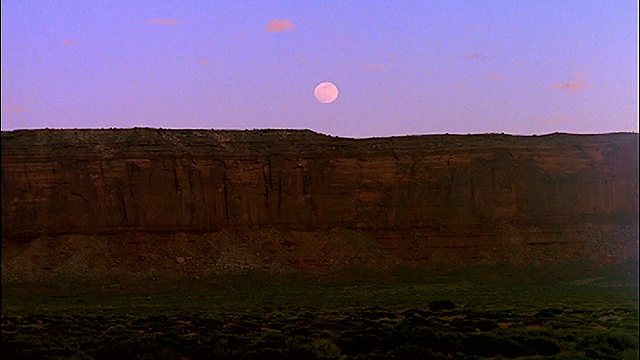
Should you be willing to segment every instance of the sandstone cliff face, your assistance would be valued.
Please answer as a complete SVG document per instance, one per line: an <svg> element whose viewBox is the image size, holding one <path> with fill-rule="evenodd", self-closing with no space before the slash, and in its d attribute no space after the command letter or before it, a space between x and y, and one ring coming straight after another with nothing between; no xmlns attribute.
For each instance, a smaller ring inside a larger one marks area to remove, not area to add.
<svg viewBox="0 0 640 360"><path fill-rule="evenodd" d="M2 132L2 245L28 243L37 238L68 235L101 236L148 233L216 233L222 231L326 232L338 228L361 233L398 261L426 262L459 260L500 262L521 259L513 254L541 252L541 257L551 259L567 257L567 250L579 258L588 253L606 262L621 261L634 256L637 248L638 187L638 135L625 133L594 135L557 134L527 137L503 135L439 135L353 140L325 136L308 131L230 131L133 129L125 130L46 130Z"/></svg>

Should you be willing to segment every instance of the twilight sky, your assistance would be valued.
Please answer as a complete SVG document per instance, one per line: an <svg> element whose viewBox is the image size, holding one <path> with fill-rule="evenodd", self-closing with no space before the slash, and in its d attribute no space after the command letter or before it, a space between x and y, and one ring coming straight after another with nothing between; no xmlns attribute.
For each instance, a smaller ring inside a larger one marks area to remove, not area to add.
<svg viewBox="0 0 640 360"><path fill-rule="evenodd" d="M638 130L638 10L636 1L502 1L163 1L35 1L3 0L1 33L2 61L2 129L136 127L245 129L264 128L305 128L326 134L354 137L441 133L484 133L541 134L553 132L594 133ZM341 94L335 102L325 105L314 98L314 87L325 80L336 84Z"/></svg>

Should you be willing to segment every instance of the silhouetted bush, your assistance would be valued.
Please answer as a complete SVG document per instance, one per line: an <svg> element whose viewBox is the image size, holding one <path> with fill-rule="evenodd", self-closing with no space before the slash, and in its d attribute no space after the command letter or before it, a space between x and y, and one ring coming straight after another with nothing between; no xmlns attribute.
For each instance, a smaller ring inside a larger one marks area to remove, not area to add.
<svg viewBox="0 0 640 360"><path fill-rule="evenodd" d="M428 306L431 311L454 310L456 306L451 300L445 300L443 301L432 301L428 303Z"/></svg>

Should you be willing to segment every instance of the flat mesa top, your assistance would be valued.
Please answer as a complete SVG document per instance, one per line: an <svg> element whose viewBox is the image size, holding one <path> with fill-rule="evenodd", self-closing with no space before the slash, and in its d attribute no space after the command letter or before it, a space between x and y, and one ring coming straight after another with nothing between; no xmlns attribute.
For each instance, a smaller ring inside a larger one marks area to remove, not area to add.
<svg viewBox="0 0 640 360"><path fill-rule="evenodd" d="M61 154L68 156L70 152L100 155L110 157L125 153L166 153L210 156L216 154L224 155L266 153L295 153L360 151L373 152L389 152L408 151L412 152L481 151L516 148L529 150L589 145L609 147L616 143L638 144L638 133L613 133L584 135L557 133L539 136L525 136L502 134L470 134L466 135L450 134L417 135L358 139L329 136L308 130L271 129L257 130L230 130L133 128L129 129L49 129L2 131L2 159L14 156L26 157L29 153L52 157Z"/></svg>

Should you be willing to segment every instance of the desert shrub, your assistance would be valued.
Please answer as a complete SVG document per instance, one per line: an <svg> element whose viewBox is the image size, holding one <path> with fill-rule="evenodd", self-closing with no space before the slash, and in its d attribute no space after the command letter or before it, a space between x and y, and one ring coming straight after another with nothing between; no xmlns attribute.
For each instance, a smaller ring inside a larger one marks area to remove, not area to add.
<svg viewBox="0 0 640 360"><path fill-rule="evenodd" d="M430 349L419 346L415 344L401 344L392 350L384 354L381 358L388 359L427 360L441 360L448 359L446 355Z"/></svg>
<svg viewBox="0 0 640 360"><path fill-rule="evenodd" d="M482 319L471 320L463 319L454 319L450 324L451 326L456 328L456 331L463 332L476 332L476 329L480 329L482 331L491 331L500 327L496 322L492 320Z"/></svg>
<svg viewBox="0 0 640 360"><path fill-rule="evenodd" d="M395 348L402 344L414 345L420 348L430 350L439 353L450 354L461 350L460 345L460 335L449 331L444 331L440 329L436 330L432 328L418 327L413 327L406 324L400 324L384 340L389 344L388 348Z"/></svg>
<svg viewBox="0 0 640 360"><path fill-rule="evenodd" d="M312 342L305 347L313 354L315 358L320 359L335 359L339 357L341 353L340 348L332 341L328 339L320 339Z"/></svg>
<svg viewBox="0 0 640 360"><path fill-rule="evenodd" d="M482 331L492 331L499 328L499 326L495 321L491 320L486 320L482 319L473 322L472 325L473 326L481 330Z"/></svg>
<svg viewBox="0 0 640 360"><path fill-rule="evenodd" d="M201 317L195 317L191 322L192 325L199 328L212 329L216 329L221 328L224 323L223 321L217 319L213 319Z"/></svg>
<svg viewBox="0 0 640 360"><path fill-rule="evenodd" d="M621 354L628 349L638 349L638 340L637 336L628 334L615 332L611 333L607 332L600 332L595 334L589 334L577 341L575 348L591 358L610 359L620 358Z"/></svg>
<svg viewBox="0 0 640 360"><path fill-rule="evenodd" d="M131 337L125 337L117 339L112 339L111 341L99 342L97 347L93 353L93 358L97 360L104 359L128 358L145 359L182 359L181 354L174 348L160 344L156 340L151 338Z"/></svg>
<svg viewBox="0 0 640 360"><path fill-rule="evenodd" d="M401 321L401 325L402 325L413 327L431 327L438 324L429 319L427 319L417 314L415 314L411 316L406 318Z"/></svg>
<svg viewBox="0 0 640 360"><path fill-rule="evenodd" d="M430 310L435 312L445 310L452 310L456 307L454 303L450 300L444 300L442 301L432 301L428 303L428 306Z"/></svg>
<svg viewBox="0 0 640 360"><path fill-rule="evenodd" d="M189 343L194 341L192 339L179 335L172 331L164 335L156 336L155 341L159 347L176 350L175 351L180 353L184 352L185 348L190 348Z"/></svg>
<svg viewBox="0 0 640 360"><path fill-rule="evenodd" d="M493 357L501 355L509 357L516 357L535 354L527 354L523 339L499 336L494 334L486 333L472 334L463 340L462 345L464 349L464 354L473 355L484 357Z"/></svg>
<svg viewBox="0 0 640 360"><path fill-rule="evenodd" d="M537 354L545 356L551 356L557 354L560 350L559 344L555 341L547 337L541 336L535 336L529 337L526 340L527 349L529 353Z"/></svg>
<svg viewBox="0 0 640 360"><path fill-rule="evenodd" d="M346 355L353 356L360 354L368 354L380 349L383 340L376 335L364 333L352 333L350 334L343 334L343 337L338 342L341 352Z"/></svg>
<svg viewBox="0 0 640 360"><path fill-rule="evenodd" d="M638 350L639 349L626 349L622 354L622 359L627 360L636 360L640 358L640 354Z"/></svg>
<svg viewBox="0 0 640 360"><path fill-rule="evenodd" d="M455 320L451 321L450 326L455 329L456 332L467 333L475 333L476 329L473 321L471 321L463 319L453 319Z"/></svg>
<svg viewBox="0 0 640 360"><path fill-rule="evenodd" d="M291 346L284 348L275 349L271 348L255 348L247 350L241 350L237 352L238 354L237 358L247 360L298 360L315 359L314 354L309 349L305 349L295 345L296 344L290 344Z"/></svg>
<svg viewBox="0 0 640 360"><path fill-rule="evenodd" d="M214 360L227 360L236 359L239 357L231 350L233 349L222 348L211 346L202 346L190 352L183 353L184 358L203 360L205 359Z"/></svg>
<svg viewBox="0 0 640 360"><path fill-rule="evenodd" d="M385 318L394 319L398 317L394 314L394 313L386 311L378 310L371 310L369 311L364 311L360 313L359 314L360 318L373 321L380 320L378 319ZM425 312L421 311L419 312L423 313Z"/></svg>
<svg viewBox="0 0 640 360"><path fill-rule="evenodd" d="M278 349L282 349L287 347L287 338L282 335L278 333L263 333L259 338L255 344L256 347L269 348Z"/></svg>
<svg viewBox="0 0 640 360"><path fill-rule="evenodd" d="M623 350L630 349L639 349L639 341L637 333L633 334L618 332L610 332L608 341L614 348Z"/></svg>
<svg viewBox="0 0 640 360"><path fill-rule="evenodd" d="M577 319L564 316L557 316L545 323L545 327L550 328L557 329L564 328L562 329L574 328L578 328L585 325L583 319Z"/></svg>
<svg viewBox="0 0 640 360"><path fill-rule="evenodd" d="M313 352L308 349L300 347L301 346L293 346L286 352L287 359L296 360L313 360L317 359L317 358Z"/></svg>
<svg viewBox="0 0 640 360"><path fill-rule="evenodd" d="M469 314L466 318L473 319L483 319L498 320L502 320L500 321L510 318L522 319L521 318L509 312L495 311L477 311Z"/></svg>
<svg viewBox="0 0 640 360"><path fill-rule="evenodd" d="M308 337L312 336L315 332L316 330L308 326L299 326L295 324L291 324L282 328L283 333L285 333L290 336L296 337L297 336L304 337Z"/></svg>
<svg viewBox="0 0 640 360"><path fill-rule="evenodd" d="M534 315L534 317L539 318L551 318L557 315L561 315L564 311L563 309L555 308L548 308L540 311Z"/></svg>
<svg viewBox="0 0 640 360"><path fill-rule="evenodd" d="M236 335L230 334L221 334L220 336L214 339L214 343L217 344L220 348L233 349L239 349L245 346L247 341L241 337Z"/></svg>
<svg viewBox="0 0 640 360"><path fill-rule="evenodd" d="M407 317L411 317L416 315L416 314L422 317L426 317L430 314L422 310L416 309L407 309L401 313L402 316Z"/></svg>
<svg viewBox="0 0 640 360"><path fill-rule="evenodd" d="M286 358L284 352L280 349L262 348L260 349L255 349L247 351L240 359L249 360L278 360Z"/></svg>
<svg viewBox="0 0 640 360"><path fill-rule="evenodd" d="M600 344L598 345L594 345L586 348L582 350L587 357L587 358L591 359L608 360L613 360L621 358L616 355L616 351L607 344Z"/></svg>
<svg viewBox="0 0 640 360"><path fill-rule="evenodd" d="M558 342L557 333L551 330L545 329L530 330L520 329L509 329L507 330L500 330L495 333L498 337L505 339L508 343L517 344L522 349L523 353L529 356L537 355L550 356L556 354L562 349Z"/></svg>
<svg viewBox="0 0 640 360"><path fill-rule="evenodd" d="M33 359L52 358L56 357L63 358L68 358L74 355L77 351L69 347L64 338L53 337L49 338L31 334L21 334L17 335L11 334L2 334L2 359Z"/></svg>

